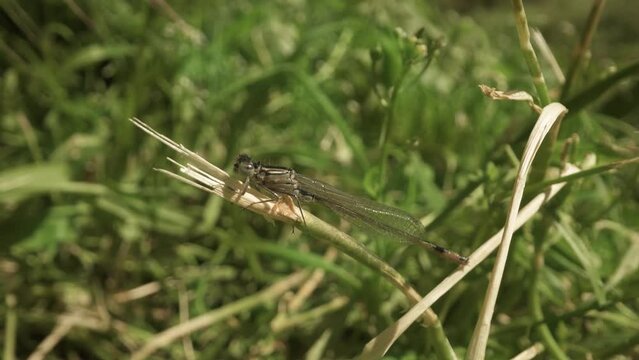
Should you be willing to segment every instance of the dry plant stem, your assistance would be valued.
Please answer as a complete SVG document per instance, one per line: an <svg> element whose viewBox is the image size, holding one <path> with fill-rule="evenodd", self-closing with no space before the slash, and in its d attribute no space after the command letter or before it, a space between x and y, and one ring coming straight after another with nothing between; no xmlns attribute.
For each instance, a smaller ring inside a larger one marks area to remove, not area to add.
<svg viewBox="0 0 639 360"><path fill-rule="evenodd" d="M417 301L421 298L418 294L403 277L400 273L362 245L362 244L346 234L340 231L331 225L306 212L305 214L307 224L306 229L310 234L319 239L324 239L329 242L337 248L370 268L380 273L395 287L404 293L410 301ZM436 317L433 313L432 317L428 316L426 321L430 322L435 321Z"/></svg>
<svg viewBox="0 0 639 360"><path fill-rule="evenodd" d="M519 91L503 91L486 85L480 84L479 87L482 92L488 97L494 100L500 100L521 101L526 102L533 111L540 113L542 109L538 105L534 103L534 99L532 95L525 91L517 90Z"/></svg>
<svg viewBox="0 0 639 360"><path fill-rule="evenodd" d="M259 292L217 309L191 319L187 322L181 323L158 334L149 341L140 349L131 356L131 360L138 360L147 358L156 351L187 335L212 325L231 316L243 311L247 311L266 302L273 301L291 288L296 286L304 280L307 275L306 272L299 272L288 276L265 289Z"/></svg>
<svg viewBox="0 0 639 360"><path fill-rule="evenodd" d="M349 49L349 46L354 36L353 30L346 29L341 32L339 37L329 55L327 60L318 70L314 75L315 81L322 82L331 78L335 71L339 63Z"/></svg>
<svg viewBox="0 0 639 360"><path fill-rule="evenodd" d="M359 262L378 272L386 278L391 284L402 292L407 298L411 304L416 304L422 297L413 289L400 273L354 239L328 224L320 220L308 212L305 212L306 224L305 230L315 237L329 242L334 246ZM438 317L429 307L420 313L422 321L429 329L430 338L439 358L444 359L454 359L456 356L444 332Z"/></svg>
<svg viewBox="0 0 639 360"><path fill-rule="evenodd" d="M386 329L373 339L367 343L360 356L361 358L370 359L381 358L391 346L420 315L423 311L431 306L477 266L481 263L499 246L503 233L503 229L495 234L473 253L469 258L468 264L459 268L428 293L420 302L404 315L394 324ZM553 197L562 189L565 184L553 184L547 193L543 193L538 195L534 198L519 212L515 225L515 229L518 229L537 213L543 204ZM567 175L579 171L579 169L569 164L561 175Z"/></svg>
<svg viewBox="0 0 639 360"><path fill-rule="evenodd" d="M349 300L346 296L340 296L325 304L316 307L308 311L292 315L285 318L280 318L280 321L274 322L271 325L271 329L276 333L282 332L291 328L321 319L331 313L339 310L348 304Z"/></svg>
<svg viewBox="0 0 639 360"><path fill-rule="evenodd" d="M246 208L270 218L287 222L295 222L297 227L320 239L328 241L351 257L383 275L390 283L404 293L412 305L416 303L422 298L396 270L382 260L360 243L332 226L318 219L306 210L304 214L306 226L302 226L300 209L285 202L274 202L266 196L250 188L241 196L236 189L242 188L242 184L237 180L230 178L228 174L207 161L197 154L156 131L138 119L132 118L132 122L141 129L162 142L186 158L189 162L182 164L170 159L174 163L178 166L183 176L161 169L159 171L197 188L217 195ZM441 324L436 314L430 309L426 309L422 316L423 322L429 329L429 334L439 358L446 359L455 359L455 354L443 331Z"/></svg>
<svg viewBox="0 0 639 360"><path fill-rule="evenodd" d="M68 332L72 329L74 325L68 321L60 321L55 327L51 333L40 343L36 349L26 360L38 360L45 359L46 355L58 344L60 340L66 336Z"/></svg>
<svg viewBox="0 0 639 360"><path fill-rule="evenodd" d="M556 202L542 214L542 219L539 226L537 226L533 234L534 238L534 255L532 259L532 279L529 288L529 307L533 318L538 325L535 330L541 338L551 356L556 359L567 360L568 358L555 339L549 326L544 320L544 315L542 307L540 295L541 281L541 275L544 265L544 245L552 222L552 218L549 214L555 213L559 204ZM565 162L567 151L567 143L562 156L562 162Z"/></svg>
<svg viewBox="0 0 639 360"><path fill-rule="evenodd" d="M299 290L291 300L288 306L288 310L293 312L299 310L308 297L310 296L323 280L326 272L322 269L315 269L310 278L301 286ZM327 250L325 254L324 259L328 261L333 262L337 256L337 251L332 247Z"/></svg>
<svg viewBox="0 0 639 360"><path fill-rule="evenodd" d="M562 101L568 98L572 86L574 82L575 76L581 67L584 58L589 50L593 37L598 25L605 4L605 0L595 0L591 9L582 38L573 53L573 57L568 71L566 81L562 90L561 97Z"/></svg>
<svg viewBox="0 0 639 360"><path fill-rule="evenodd" d="M538 355L542 353L544 351L544 347L543 344L539 343L535 343L530 347L525 350L514 357L510 360L529 360L534 358Z"/></svg>
<svg viewBox="0 0 639 360"><path fill-rule="evenodd" d="M290 321L290 318L297 316L297 312L303 305L306 300L313 292L323 280L325 276L325 271L322 269L317 269L312 272L310 277L302 284L297 292L288 302L284 307L284 311L278 313L271 322L270 326L275 332L280 331L282 325ZM337 256L336 248L330 247L325 254L324 259L332 262Z"/></svg>
<svg viewBox="0 0 639 360"><path fill-rule="evenodd" d="M307 352L304 359L307 360L321 360L327 357L324 354L326 350L329 341L332 334L332 332L330 329L326 329L314 343Z"/></svg>
<svg viewBox="0 0 639 360"><path fill-rule="evenodd" d="M75 327L81 327L99 331L105 331L108 327L108 320L101 319L97 313L80 309L74 312L59 316L56 326L48 336L37 346L35 351L26 359L31 360L38 360L45 359L48 353Z"/></svg>
<svg viewBox="0 0 639 360"><path fill-rule="evenodd" d="M490 327L499 289L501 284L509 249L525 187L526 180L534 159L544 139L550 130L563 116L567 110L564 106L558 103L552 103L545 107L540 115L538 120L525 147L520 166L518 170L513 189L513 196L509 208L500 246L498 250L494 267L490 278L486 295L467 355L469 359L483 359L490 331Z"/></svg>
<svg viewBox="0 0 639 360"><path fill-rule="evenodd" d="M250 188L241 196L236 189L240 189L242 185L240 181L232 178L224 171L210 163L199 155L156 131L138 119L132 117L130 121L145 132L168 146L188 160L187 164L181 164L171 159L168 159L178 166L181 173L191 178L190 179L163 169L157 170L163 173L186 183L199 189L212 193L247 209L270 218L286 222L293 222L299 219L299 211L282 206L275 202L269 201L268 197Z"/></svg>
<svg viewBox="0 0 639 360"><path fill-rule="evenodd" d="M129 290L119 292L113 295L112 298L115 302L119 303L123 303L140 299L145 297L150 296L160 291L161 287L160 283L158 281L154 281L134 288Z"/></svg>

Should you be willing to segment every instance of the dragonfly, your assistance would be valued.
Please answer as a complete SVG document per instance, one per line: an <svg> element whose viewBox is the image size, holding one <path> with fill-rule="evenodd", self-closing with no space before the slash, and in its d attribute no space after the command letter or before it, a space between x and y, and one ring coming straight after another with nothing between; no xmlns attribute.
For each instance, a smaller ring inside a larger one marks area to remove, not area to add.
<svg viewBox="0 0 639 360"><path fill-rule="evenodd" d="M442 257L462 265L468 263L468 258L444 247L424 239L426 231L420 221L405 211L361 197L352 195L322 181L305 176L290 168L263 164L258 161L254 161L248 154L240 154L236 159L234 165L234 172L245 179L239 195L244 195L250 185L271 197L273 202L285 195L292 197L300 211L303 223L306 224L302 207L302 203L317 203L326 207L365 230L373 230L382 235L403 242L419 246L433 252Z"/></svg>

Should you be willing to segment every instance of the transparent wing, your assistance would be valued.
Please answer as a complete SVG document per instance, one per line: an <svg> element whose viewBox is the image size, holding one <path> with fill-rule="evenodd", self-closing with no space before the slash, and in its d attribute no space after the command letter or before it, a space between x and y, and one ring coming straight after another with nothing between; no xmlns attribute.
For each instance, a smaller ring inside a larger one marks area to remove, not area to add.
<svg viewBox="0 0 639 360"><path fill-rule="evenodd" d="M396 240L411 243L426 248L454 261L462 264L467 262L467 258L435 244L422 239L425 237L425 230L420 221L404 211L360 197L349 194L321 181L309 178L297 173L295 177L299 185L299 190L304 196L303 200L311 200L321 203L365 230L371 230Z"/></svg>
<svg viewBox="0 0 639 360"><path fill-rule="evenodd" d="M370 226L374 226L376 231L380 231L384 234L396 237L399 235L421 238L425 233L423 226L418 220L406 212L368 199L349 194L321 181L309 178L300 174L296 174L296 179L300 185L300 190L304 193L312 196L313 200L322 203L336 212L347 217L360 225ZM400 239L398 240L411 241L407 239Z"/></svg>

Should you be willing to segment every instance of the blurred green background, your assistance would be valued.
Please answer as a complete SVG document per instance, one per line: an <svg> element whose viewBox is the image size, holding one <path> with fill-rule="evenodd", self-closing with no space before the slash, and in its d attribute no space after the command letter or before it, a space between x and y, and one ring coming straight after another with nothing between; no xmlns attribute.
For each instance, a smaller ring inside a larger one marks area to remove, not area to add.
<svg viewBox="0 0 639 360"><path fill-rule="evenodd" d="M536 117L525 104L488 100L479 90L477 84L535 92L520 48L509 2L258 1L34 1L0 0L0 319L4 359L25 358L70 315L78 318L46 353L49 359L111 359L127 357L161 332L186 320L249 297L289 274L319 266L329 270L297 311L310 315L291 327L273 328L271 323L295 291L236 313L154 353L156 358L248 359L346 358L358 355L364 344L406 311L407 300L376 273L345 256L326 261L327 244L154 172L155 167L172 168L164 158L175 154L126 120L134 116L228 171L236 154L245 152L264 162L288 166L352 192L396 206L432 222L429 239L468 255L503 225L517 160ZM516 234L500 296L488 353L490 359L508 358L540 340L546 344L533 311L533 293L538 297L545 327L570 358L638 357L639 180L637 166L630 164L575 180L545 212ZM564 122L550 164L556 168L564 159L580 165L594 157L598 166L638 156L639 86L636 80L639 7L609 1L569 94L561 94L561 80L539 54L552 99L578 100ZM529 25L540 29L564 73L589 17L586 2L535 1L527 8ZM488 260L434 306L454 349L463 357L477 317L493 262ZM420 293L425 294L453 269L452 265L423 251L383 241L344 227L403 274ZM422 326L412 326L389 351L393 359L435 358ZM339 297L349 301L321 314L311 312ZM342 222L329 212L311 207L314 212L337 226ZM534 244L543 249L544 267L534 267ZM598 83L630 65L622 77L607 85ZM567 138L573 145L560 157Z"/></svg>

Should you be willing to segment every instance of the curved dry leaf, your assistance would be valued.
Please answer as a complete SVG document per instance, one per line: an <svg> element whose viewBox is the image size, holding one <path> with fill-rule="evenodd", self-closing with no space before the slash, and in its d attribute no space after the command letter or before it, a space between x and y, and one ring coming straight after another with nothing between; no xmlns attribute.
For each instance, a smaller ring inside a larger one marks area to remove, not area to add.
<svg viewBox="0 0 639 360"><path fill-rule="evenodd" d="M526 92L521 90L502 91L492 87L486 85L480 84L479 87L484 94L488 97L494 100L499 100L522 101L527 102L530 107L537 113L541 113L542 108L535 104L533 96Z"/></svg>

